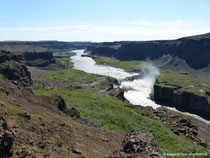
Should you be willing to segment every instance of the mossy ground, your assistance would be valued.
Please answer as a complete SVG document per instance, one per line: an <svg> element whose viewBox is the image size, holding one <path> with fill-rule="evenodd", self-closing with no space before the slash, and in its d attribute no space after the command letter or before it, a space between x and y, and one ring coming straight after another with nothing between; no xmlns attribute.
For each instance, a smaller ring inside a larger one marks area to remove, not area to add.
<svg viewBox="0 0 210 158"><path fill-rule="evenodd" d="M41 89L34 90L35 95L42 95L49 96L55 94L61 95L64 99L68 107L73 107L77 108L80 112L82 117L86 118L92 121L98 125L102 130L109 131L114 131L119 130L127 132L134 130L144 131L153 133L160 153L186 153L207 152L205 148L194 144L183 136L177 136L165 126L159 122L148 118L142 115L140 111L136 111L128 107L126 103L117 99L113 98L86 92L82 90L78 91L74 90L70 90L59 88L55 88L48 90L44 89L40 90ZM58 82L67 82L74 85L79 85L84 82L90 82L96 79L96 75L88 74L84 72L77 70L72 69L72 67L66 65L66 69L59 69L55 71L49 72L45 77L50 80L54 80ZM121 68L123 68L128 71L139 69L139 65L143 63L141 62L131 61L127 62L123 62L113 59L107 59L103 58L103 61L109 61L105 64ZM61 61L68 57L64 57L59 59L63 65L67 63ZM109 64L111 60L112 64ZM71 61L69 65L72 65ZM84 139L81 138L83 142ZM144 113L144 111L141 112Z"/></svg>
<svg viewBox="0 0 210 158"><path fill-rule="evenodd" d="M7 124L7 127L13 132L15 136L13 144L13 157L56 157L60 158L67 157L77 158L84 157L92 157L90 158L99 157L103 157L113 149L119 146L124 137L125 133L120 131L110 132L106 132L98 128L79 123L80 121L67 115L58 110L57 103L53 97L38 96L29 91L28 88L21 87L12 83L5 79L0 79L0 117L4 116L3 118ZM76 146L82 153L80 155L72 153L72 149ZM23 114L24 113L31 116L30 119L21 114ZM109 141L107 142L101 139L105 137Z"/></svg>
<svg viewBox="0 0 210 158"><path fill-rule="evenodd" d="M9 104L1 103L0 101L0 110L6 112L8 114L14 115L24 112L24 111L19 108L13 106Z"/></svg>
<svg viewBox="0 0 210 158"><path fill-rule="evenodd" d="M96 77L96 75L90 74L85 73L85 72L73 69L73 64L70 59L71 56L74 55L73 53L71 54L54 53L53 56L58 57L57 60L62 63L65 67L65 69L59 69L55 71L51 72L46 75L47 78L61 82L67 81L72 83L73 84L80 80L86 81L89 80L91 81L92 80Z"/></svg>
<svg viewBox="0 0 210 158"><path fill-rule="evenodd" d="M54 56L60 57L55 59L64 65L65 69L56 69L55 71L51 71L44 75L43 78L54 81L60 83L64 83L67 85L78 86L82 86L86 88L86 91L90 90L93 91L97 91L97 89L104 89L104 88L109 86L110 84L107 80L115 82L113 81L116 80L110 77L104 77L97 75L93 74L89 74L82 71L73 69L73 64L70 60L70 58L73 54L65 54L54 53ZM97 83L101 82L100 83L100 84Z"/></svg>
<svg viewBox="0 0 210 158"><path fill-rule="evenodd" d="M207 74L196 75L196 76L193 74L184 73L180 73L172 71L160 71L160 75L156 83L156 85L158 85L164 87L174 88L176 93L189 92L196 94L196 95L208 97L209 102L210 101L210 97L205 94L207 93L205 92L210 91L209 87L210 83L208 79L209 75Z"/></svg>
<svg viewBox="0 0 210 158"><path fill-rule="evenodd" d="M84 117L96 123L101 129L106 130L120 130L124 131L129 132L134 129L137 130L149 132L153 133L160 153L190 153L203 152L207 152L203 147L196 145L189 141L185 138L181 136L177 136L166 127L157 121L148 118L142 115L127 107L127 104L119 100L104 96L100 95L94 95L90 93L81 92L77 91L71 91L60 89L54 89L50 90L34 90L35 94L40 95L47 95L58 94L62 96L66 102L69 107L76 107L80 112L82 117Z"/></svg>
<svg viewBox="0 0 210 158"><path fill-rule="evenodd" d="M53 53L53 57L56 58L57 62L58 61L66 67L64 68L72 68L73 67L73 63L70 61L70 57L74 55L74 53L64 53L66 54L60 53Z"/></svg>
<svg viewBox="0 0 210 158"><path fill-rule="evenodd" d="M148 62L144 61L121 61L114 58L104 57L100 57L102 56L98 57L97 57L95 61L96 61L96 64L103 65L113 66L114 67L121 68L127 71L128 72L134 71L137 70L137 71Z"/></svg>

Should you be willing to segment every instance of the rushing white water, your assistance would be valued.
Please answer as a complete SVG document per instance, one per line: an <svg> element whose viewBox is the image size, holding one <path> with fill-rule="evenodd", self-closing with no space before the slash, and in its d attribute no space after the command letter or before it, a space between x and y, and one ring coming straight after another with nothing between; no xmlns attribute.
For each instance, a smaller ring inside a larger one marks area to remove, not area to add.
<svg viewBox="0 0 210 158"><path fill-rule="evenodd" d="M82 57L80 56L84 54L84 50L76 50L72 52L76 53L76 55L71 57L71 59L74 64L74 69L85 71L85 72L95 74L108 76L116 79L121 80L127 77L131 77L132 76L137 75L137 73L128 73L124 70L123 69L115 68L110 66L98 65L96 63L92 58L88 57Z"/></svg>
<svg viewBox="0 0 210 158"><path fill-rule="evenodd" d="M120 87L120 88L125 90L124 95L124 96L131 104L145 106L145 107L150 106L154 108L155 109L159 107L161 107L160 106L150 99L150 94L152 93L153 87L157 77L159 76L159 70L150 63L149 65L148 63L145 69L146 71L141 77L131 81L125 81L121 82Z"/></svg>
<svg viewBox="0 0 210 158"><path fill-rule="evenodd" d="M76 55L71 57L72 61L74 64L74 68L80 70L90 73L108 76L112 77L116 79L120 82L120 88L125 90L124 95L124 96L130 103L135 105L150 106L154 108L155 109L160 106L150 99L150 95L154 85L155 81L159 74L158 70L153 66L149 65L146 70L147 70L147 73L140 78L132 81L126 80L122 80L133 76L140 75L137 73L129 73L122 69L116 68L110 66L98 65L96 63L92 58L88 57L81 57L82 54L84 54L84 50L74 50L76 51L72 51L77 54Z"/></svg>
<svg viewBox="0 0 210 158"><path fill-rule="evenodd" d="M81 70L85 72L94 74L103 75L107 76L112 77L118 80L120 84L119 87L124 90L124 96L131 104L145 106L145 107L149 106L155 109L161 106L150 99L150 95L152 92L153 87L157 77L158 77L159 73L158 69L151 64L148 64L146 68L145 69L146 72L140 77L133 80L132 81L126 80L126 78L138 75L138 73L129 73L122 69L111 67L112 66L97 65L95 61L90 57L82 57L83 53L84 55L84 50L76 50L72 51L77 55L72 56L71 59L74 64L74 69ZM184 113L179 111L174 108L168 107L165 108L193 117L202 121L210 125L210 121L208 121L196 115L184 112Z"/></svg>

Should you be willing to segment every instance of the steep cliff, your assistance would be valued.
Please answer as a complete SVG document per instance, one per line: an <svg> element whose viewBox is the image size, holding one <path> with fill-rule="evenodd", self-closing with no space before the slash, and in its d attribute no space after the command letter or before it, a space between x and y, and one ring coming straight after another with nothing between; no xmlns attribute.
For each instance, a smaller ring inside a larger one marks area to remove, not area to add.
<svg viewBox="0 0 210 158"><path fill-rule="evenodd" d="M210 33L202 35L201 35L182 38L175 40L171 40L149 41L135 41L127 42L129 41L119 42L114 42L96 43L89 46L88 45L87 51L91 51L93 53L91 54L106 56L112 56L117 58L121 60L144 60L148 58L149 59L156 59L168 54L179 57L179 58L184 59L189 66L195 69L199 69L207 66L210 62Z"/></svg>
<svg viewBox="0 0 210 158"><path fill-rule="evenodd" d="M0 74L4 76L5 77L10 80L15 81L21 85L24 86L28 86L32 84L32 81L30 73L27 68L26 66L19 62L18 63L17 57L8 52L2 51L0 51Z"/></svg>
<svg viewBox="0 0 210 158"><path fill-rule="evenodd" d="M189 112L200 115L201 116L207 119L210 119L210 104L208 101L208 97L206 96L201 96L194 93L189 92L185 91L179 92L181 91L177 91L177 88L173 87L175 88L164 86L160 86L162 85L155 84L154 89L154 99L155 101L163 104L167 104L167 105L176 107L179 110Z"/></svg>
<svg viewBox="0 0 210 158"><path fill-rule="evenodd" d="M6 51L9 52L17 57L18 60L25 64L29 66L36 66L40 67L55 63L55 59L53 57L52 51L51 51L48 49L43 47L32 45L27 44L19 42L1 42L0 45L0 50Z"/></svg>

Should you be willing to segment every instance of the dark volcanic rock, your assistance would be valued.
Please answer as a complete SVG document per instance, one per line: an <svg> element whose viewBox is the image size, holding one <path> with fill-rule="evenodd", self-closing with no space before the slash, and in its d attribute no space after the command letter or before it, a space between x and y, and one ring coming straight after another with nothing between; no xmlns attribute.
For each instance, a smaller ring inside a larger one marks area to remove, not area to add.
<svg viewBox="0 0 210 158"><path fill-rule="evenodd" d="M142 133L134 131L131 131L133 132L127 134L125 137L120 149L115 151L111 154L108 155L104 158L150 158L154 157L158 158L162 158L162 156L161 155L157 153L157 147L154 138L151 134Z"/></svg>
<svg viewBox="0 0 210 158"><path fill-rule="evenodd" d="M56 95L54 96L56 104L59 110L68 115L71 117L73 117L77 119L78 119L81 124L85 124L89 126L93 126L96 127L97 125L91 121L85 118L80 117L80 113L77 109L73 107L69 109L70 108L67 108L66 104L62 97L60 96Z"/></svg>
<svg viewBox="0 0 210 158"><path fill-rule="evenodd" d="M65 112L67 111L67 107L65 102L61 96L55 95L55 97L54 95L57 106L60 111Z"/></svg>
<svg viewBox="0 0 210 158"><path fill-rule="evenodd" d="M55 63L55 59L53 57L52 51L49 50L49 49L39 46L29 44L22 42L0 42L0 50L6 51L11 53L11 54L15 55L18 60L25 64L29 66L36 66L40 67L47 66L50 64L54 64Z"/></svg>
<svg viewBox="0 0 210 158"><path fill-rule="evenodd" d="M97 127L97 125L93 122L85 118L81 117L80 116L79 120L81 124L85 124L85 125Z"/></svg>
<svg viewBox="0 0 210 158"><path fill-rule="evenodd" d="M18 116L22 117L28 120L31 120L31 116L27 113L23 112L25 113L19 113Z"/></svg>
<svg viewBox="0 0 210 158"><path fill-rule="evenodd" d="M76 108L72 107L71 109L68 109L67 114L71 116L72 117L80 118L80 113Z"/></svg>
<svg viewBox="0 0 210 158"><path fill-rule="evenodd" d="M17 81L17 84L19 84L23 86L28 86L32 84L32 81L30 73L25 65L22 64L17 61L16 56L15 56L8 52L2 51L0 51L0 73L6 77L6 78L10 80Z"/></svg>
<svg viewBox="0 0 210 158"><path fill-rule="evenodd" d="M64 100L61 96L57 96L56 94L55 98L56 104L59 110L63 112L72 117L79 118L80 118L80 113L77 109L73 107L69 109L69 107L68 109Z"/></svg>
<svg viewBox="0 0 210 158"><path fill-rule="evenodd" d="M154 89L154 99L157 103L158 102L172 106L174 106L178 109L182 111L186 111L197 114L207 119L209 119L210 113L210 105L209 105L207 97L197 95L193 93L187 92L184 91L179 93L175 93L175 91L176 89L168 87L158 86L160 85L155 84Z"/></svg>
<svg viewBox="0 0 210 158"><path fill-rule="evenodd" d="M6 122L4 118L5 117L0 116L0 154L1 158L6 158L12 156L13 152L12 150L13 146L14 136L10 130L9 130Z"/></svg>
<svg viewBox="0 0 210 158"><path fill-rule="evenodd" d="M195 69L199 69L207 66L210 62L210 33L202 35L188 37L175 40L171 40L149 41L140 41L126 42L128 41L120 42L111 42L99 43L93 44L89 46L88 47L87 51L91 51L93 55L107 56L111 57L115 57L121 60L144 60L147 58L152 59L156 59L168 54L179 57L179 58L184 59L189 66Z"/></svg>

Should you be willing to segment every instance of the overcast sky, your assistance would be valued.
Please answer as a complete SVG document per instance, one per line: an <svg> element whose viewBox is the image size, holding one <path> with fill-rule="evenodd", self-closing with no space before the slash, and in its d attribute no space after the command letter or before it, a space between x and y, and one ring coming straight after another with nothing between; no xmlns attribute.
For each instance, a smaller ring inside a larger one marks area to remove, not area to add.
<svg viewBox="0 0 210 158"><path fill-rule="evenodd" d="M51 40L74 41L108 41L131 40L143 40L166 39L173 39L186 36L210 32L210 0L0 0L0 40Z"/></svg>

